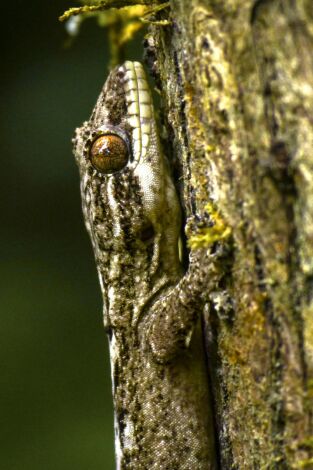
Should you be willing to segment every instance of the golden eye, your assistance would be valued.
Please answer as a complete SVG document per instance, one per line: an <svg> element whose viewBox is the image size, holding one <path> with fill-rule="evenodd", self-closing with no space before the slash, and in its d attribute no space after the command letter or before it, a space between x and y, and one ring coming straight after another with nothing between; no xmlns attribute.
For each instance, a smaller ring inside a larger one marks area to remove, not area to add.
<svg viewBox="0 0 313 470"><path fill-rule="evenodd" d="M92 145L89 153L92 165L99 171L108 174L116 172L122 169L128 163L128 148L124 140L119 136L112 134L102 135L95 140Z"/></svg>

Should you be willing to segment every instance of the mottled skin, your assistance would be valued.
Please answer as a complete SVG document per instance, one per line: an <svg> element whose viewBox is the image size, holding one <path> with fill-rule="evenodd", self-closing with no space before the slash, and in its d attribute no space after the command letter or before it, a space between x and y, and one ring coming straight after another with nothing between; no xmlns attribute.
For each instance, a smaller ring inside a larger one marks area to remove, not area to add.
<svg viewBox="0 0 313 470"><path fill-rule="evenodd" d="M134 133L125 96L126 70L135 64L128 62L110 73L89 121L76 131L74 151L81 175L81 189L85 222L93 244L103 297L105 326L109 336L114 397L117 469L134 470L215 469L214 444L209 392L199 317L203 302L201 294L210 274L214 278L215 273L200 273L196 259L191 263L188 272L183 276L178 254L178 241L181 224L180 207L165 158L160 147L153 112L149 118L141 118L140 126L148 125L149 141L144 151L135 153ZM101 125L124 136L129 148L129 161L123 169L112 174L103 174L92 166L89 156L90 146ZM136 70L143 76L142 65L135 63Z"/></svg>

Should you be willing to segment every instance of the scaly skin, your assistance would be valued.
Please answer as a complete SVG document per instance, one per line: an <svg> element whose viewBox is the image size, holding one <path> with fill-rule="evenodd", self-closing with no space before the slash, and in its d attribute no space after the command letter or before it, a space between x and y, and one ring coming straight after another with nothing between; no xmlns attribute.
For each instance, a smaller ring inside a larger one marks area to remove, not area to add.
<svg viewBox="0 0 313 470"><path fill-rule="evenodd" d="M165 158L160 148L150 93L142 66L139 62L127 62L111 71L89 121L76 131L74 151L81 175L81 190L85 222L92 241L103 296L105 325L109 336L115 416L116 448L117 468L131 470L215 469L214 436L210 411L210 400L199 316L203 303L201 294L209 279L215 279L215 272L202 274L195 259L184 277L178 254L178 240L181 224L180 206ZM128 150L126 166L111 174L105 174L91 164L90 149L95 139L104 133L115 134L124 141Z"/></svg>

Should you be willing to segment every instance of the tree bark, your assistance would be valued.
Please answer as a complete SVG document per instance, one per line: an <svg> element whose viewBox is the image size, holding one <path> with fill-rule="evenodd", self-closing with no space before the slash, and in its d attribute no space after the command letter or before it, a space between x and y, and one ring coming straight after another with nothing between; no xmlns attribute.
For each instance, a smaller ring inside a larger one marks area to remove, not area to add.
<svg viewBox="0 0 313 470"><path fill-rule="evenodd" d="M171 10L163 10L159 15L172 21L168 26L152 25L147 50L161 91L163 120L179 184L186 220L212 220L211 206L217 208L226 226L232 230L232 253L219 291L210 294L211 303L205 313L206 334L221 469L254 469L313 468L313 443L311 418L313 387L313 159L313 12L310 0L261 0L254 2L247 0L171 0Z"/></svg>

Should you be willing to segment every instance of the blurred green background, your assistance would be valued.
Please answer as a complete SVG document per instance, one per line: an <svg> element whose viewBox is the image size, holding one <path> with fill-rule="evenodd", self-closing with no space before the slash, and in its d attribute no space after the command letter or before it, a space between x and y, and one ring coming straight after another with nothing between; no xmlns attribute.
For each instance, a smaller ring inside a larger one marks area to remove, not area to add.
<svg viewBox="0 0 313 470"><path fill-rule="evenodd" d="M106 34L91 18L83 24L81 33L70 48L63 47L68 39L64 27L56 18L75 2L33 0L29 2L19 0L1 5L2 34L1 99L1 153L2 157L1 206L0 321L1 331L0 356L0 470L85 470L114 469L113 419L110 374L107 341L102 325L102 304L92 250L82 221L78 173L71 151L71 139L74 128L89 117L107 73L108 50Z"/></svg>

